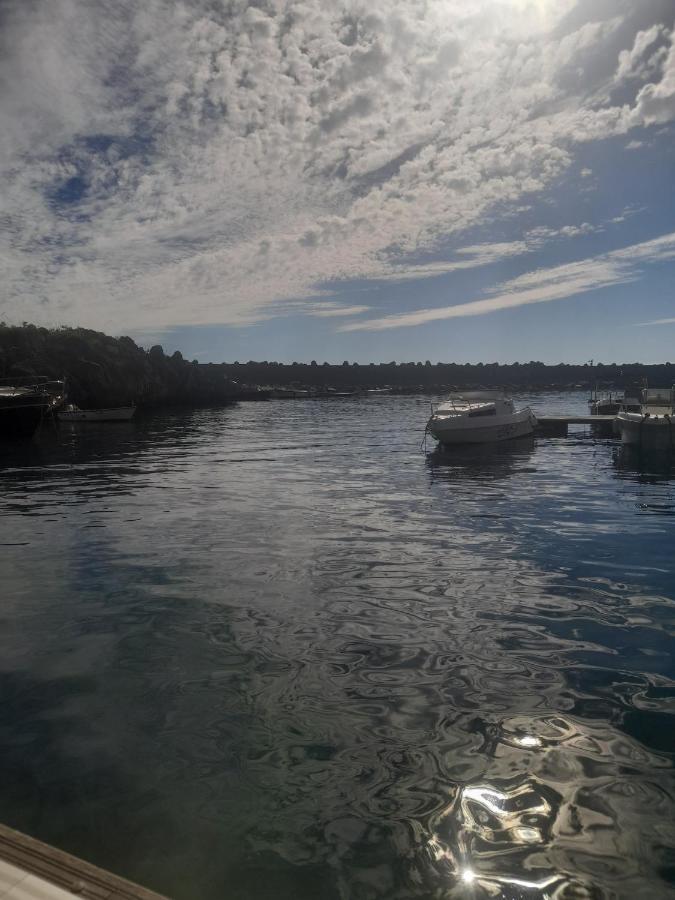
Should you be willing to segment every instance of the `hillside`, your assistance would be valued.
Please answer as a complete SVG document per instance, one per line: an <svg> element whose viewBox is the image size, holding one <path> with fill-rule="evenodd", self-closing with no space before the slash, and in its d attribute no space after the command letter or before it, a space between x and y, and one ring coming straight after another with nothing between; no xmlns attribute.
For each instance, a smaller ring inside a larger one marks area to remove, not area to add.
<svg viewBox="0 0 675 900"><path fill-rule="evenodd" d="M96 331L79 328L47 329L31 325L11 326L0 324L0 377L43 375L67 381L69 400L83 406L123 405L134 401L143 406L212 404L236 399L242 385L293 385L321 389L353 390L388 387L396 391L443 391L453 388L505 387L514 390L524 390L590 388L596 385L619 387L646 381L653 386L669 386L675 382L675 368L672 364L644 365L637 363L547 366L537 361L507 365L492 363L467 364L418 362L357 365L345 361L341 366L315 362L284 364L269 362L206 364L186 361L178 351L167 357L160 345L144 350L128 337L114 338Z"/></svg>
<svg viewBox="0 0 675 900"><path fill-rule="evenodd" d="M185 361L179 351L168 357L158 345L147 351L140 347L129 337L114 338L92 330L77 328L48 329L29 325L14 327L0 324L0 377L43 375L66 381L69 400L83 407L124 405L133 402L143 406L182 404L201 405L228 401L237 389L227 378L221 366Z"/></svg>

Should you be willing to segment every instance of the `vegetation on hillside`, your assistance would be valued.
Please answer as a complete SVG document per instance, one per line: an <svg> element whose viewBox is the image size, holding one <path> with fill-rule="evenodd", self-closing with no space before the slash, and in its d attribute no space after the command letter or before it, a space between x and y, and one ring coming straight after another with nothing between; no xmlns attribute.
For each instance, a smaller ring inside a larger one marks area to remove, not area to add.
<svg viewBox="0 0 675 900"><path fill-rule="evenodd" d="M96 331L80 328L48 329L32 325L10 326L0 323L0 377L44 375L66 381L70 400L84 407L122 405L132 402L147 406L178 404L198 405L230 401L246 385L269 386L298 386L347 390L389 387L401 391L437 391L466 387L505 387L513 389L590 388L597 384L619 387L646 381L652 386L670 386L675 380L675 367L668 362L660 365L624 364L545 365L538 361L500 365L496 363L469 364L416 362L359 365L346 361L339 365L318 362L283 364L268 361L260 362L209 364L186 361L178 350L168 357L158 345L145 350L128 337L114 338Z"/></svg>
<svg viewBox="0 0 675 900"><path fill-rule="evenodd" d="M146 351L128 337L114 338L96 331L80 328L47 329L27 324L19 327L9 326L2 323L0 327L0 377L44 375L66 381L68 400L84 407L125 405L133 402L146 406L176 404L203 404L227 401L235 390L221 366L185 361L179 351L168 357L158 345Z"/></svg>
<svg viewBox="0 0 675 900"><path fill-rule="evenodd" d="M387 387L403 391L441 391L453 388L505 387L510 389L581 388L590 389L596 385L622 387L647 381L653 386L670 386L675 380L675 366L668 363L657 365L602 363L578 365L565 364L547 365L539 361L502 365L495 363L468 364L419 362L387 363L360 365L346 361L339 365L313 362L285 365L274 362L251 362L222 364L228 377L242 382L286 386L294 384L318 388L329 386L342 390Z"/></svg>

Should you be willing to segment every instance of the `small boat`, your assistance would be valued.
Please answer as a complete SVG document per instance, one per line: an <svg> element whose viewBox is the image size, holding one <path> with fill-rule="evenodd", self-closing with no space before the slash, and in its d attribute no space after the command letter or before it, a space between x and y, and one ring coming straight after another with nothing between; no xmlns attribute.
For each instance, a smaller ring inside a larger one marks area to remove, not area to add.
<svg viewBox="0 0 675 900"><path fill-rule="evenodd" d="M82 409L73 404L69 404L57 413L59 420L70 422L110 422L129 421L134 415L136 408L134 405L125 407Z"/></svg>
<svg viewBox="0 0 675 900"><path fill-rule="evenodd" d="M46 377L38 376L25 378L3 379L0 383L0 439L31 438L45 418L51 415L63 403L64 395L63 382L50 380Z"/></svg>
<svg viewBox="0 0 675 900"><path fill-rule="evenodd" d="M272 399L303 399L309 397L309 391L292 387L273 387L264 389Z"/></svg>
<svg viewBox="0 0 675 900"><path fill-rule="evenodd" d="M669 389L650 388L642 390L641 405L639 411L622 410L616 417L616 426L621 436L622 444L639 446L651 449L662 449L675 450L675 386Z"/></svg>
<svg viewBox="0 0 675 900"><path fill-rule="evenodd" d="M637 386L627 387L623 392L617 391L601 391L597 385L588 401L590 415L616 415L622 411L629 411L636 412L640 410L641 404L641 387Z"/></svg>
<svg viewBox="0 0 675 900"><path fill-rule="evenodd" d="M432 414L425 429L443 445L487 443L502 441L525 436L533 433L537 423L536 417L529 407L516 411L513 401L500 391L476 391L452 394L447 401L435 407L432 404Z"/></svg>

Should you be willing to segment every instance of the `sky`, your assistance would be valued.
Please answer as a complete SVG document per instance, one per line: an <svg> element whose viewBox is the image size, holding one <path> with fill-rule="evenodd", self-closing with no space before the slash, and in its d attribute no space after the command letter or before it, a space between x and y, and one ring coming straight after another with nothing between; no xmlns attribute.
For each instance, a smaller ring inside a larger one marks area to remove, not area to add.
<svg viewBox="0 0 675 900"><path fill-rule="evenodd" d="M261 0L251 3L229 0L0 0L0 319L10 323L85 326L206 361L426 361L662 362L675 359L675 4L670 0Z"/></svg>

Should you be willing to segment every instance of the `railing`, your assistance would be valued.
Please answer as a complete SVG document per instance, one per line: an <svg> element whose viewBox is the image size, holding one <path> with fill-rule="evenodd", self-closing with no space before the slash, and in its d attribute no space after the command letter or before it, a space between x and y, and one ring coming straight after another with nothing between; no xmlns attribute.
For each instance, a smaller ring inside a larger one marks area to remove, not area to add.
<svg viewBox="0 0 675 900"><path fill-rule="evenodd" d="M642 392L642 404L646 406L669 406L672 408L675 404L675 384L670 389L664 388L645 388Z"/></svg>
<svg viewBox="0 0 675 900"><path fill-rule="evenodd" d="M14 387L26 390L31 390L37 393L45 393L51 395L60 395L64 393L65 389L65 384L63 380L51 379L47 376L10 376L0 378L0 387Z"/></svg>
<svg viewBox="0 0 675 900"><path fill-rule="evenodd" d="M458 392L453 393L445 400L435 403L431 402L431 414L435 415L439 406L444 406L450 411L456 411L465 412L468 407L476 406L483 403L493 403L499 400L505 400L506 396L504 391L495 390L491 391L487 390L485 391L467 391L462 393Z"/></svg>

